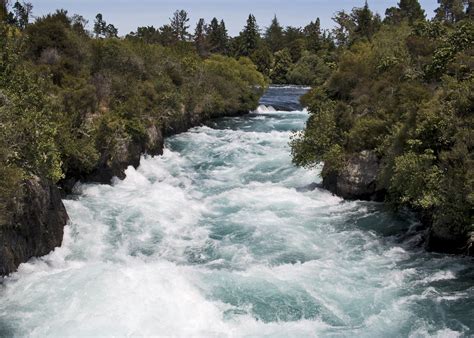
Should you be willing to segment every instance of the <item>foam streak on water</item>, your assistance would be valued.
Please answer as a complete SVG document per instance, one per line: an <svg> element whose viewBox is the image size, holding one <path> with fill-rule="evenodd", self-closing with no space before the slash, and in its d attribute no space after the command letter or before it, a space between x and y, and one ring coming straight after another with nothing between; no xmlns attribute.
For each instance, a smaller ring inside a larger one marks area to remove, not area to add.
<svg viewBox="0 0 474 338"><path fill-rule="evenodd" d="M451 337L474 334L474 298L472 262L467 259L426 253L413 246L416 236L404 242L395 235L408 230L413 223L409 216L396 217L383 210L381 205L364 202L345 202L312 184L318 180L318 168L312 171L294 167L291 163L288 142L291 130L302 129L308 113L297 108L297 87L272 89L262 102L271 103L246 117L227 118L170 138L163 157L143 158L138 169L128 168L126 178L111 185L84 185L80 187L81 195L64 201L72 221L66 228L63 245L50 254L20 266L19 272L8 278L0 289L0 336L124 336L151 335L194 336L364 336L369 337L428 336ZM287 112L271 108L283 105L281 98L294 99Z"/></svg>

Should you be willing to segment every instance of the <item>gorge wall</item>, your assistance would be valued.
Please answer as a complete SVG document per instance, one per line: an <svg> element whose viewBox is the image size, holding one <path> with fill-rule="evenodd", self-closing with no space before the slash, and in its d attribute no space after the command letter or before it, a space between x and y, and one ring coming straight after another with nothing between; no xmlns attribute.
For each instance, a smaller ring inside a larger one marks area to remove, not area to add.
<svg viewBox="0 0 474 338"><path fill-rule="evenodd" d="M386 196L386 191L382 190L377 187L377 179L381 165L379 160L373 151L363 151L350 157L345 163L339 173L331 172L323 176L323 187L336 195L346 199L353 200L384 201ZM428 251L432 251L455 254L463 254L474 256L474 232L464 232L454 231L444 224L434 221L432 214L424 212L422 215L420 212L420 219L426 229L425 238L425 247Z"/></svg>

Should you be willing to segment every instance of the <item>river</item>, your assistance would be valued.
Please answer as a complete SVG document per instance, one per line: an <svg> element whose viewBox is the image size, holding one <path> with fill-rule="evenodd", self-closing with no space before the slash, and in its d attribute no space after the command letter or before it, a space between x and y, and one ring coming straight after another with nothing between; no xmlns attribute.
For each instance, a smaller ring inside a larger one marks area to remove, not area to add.
<svg viewBox="0 0 474 338"><path fill-rule="evenodd" d="M471 259L425 252L417 244L421 235L416 233L416 221L409 215L393 215L376 203L343 200L317 187L319 169L308 170L292 166L288 143L292 130L303 129L308 113L298 105L298 97L306 90L296 87L269 88L257 111L246 116L220 119L167 139L164 156L143 158L138 169L128 168L125 179L109 185L88 184L77 187L81 193L64 201L71 219L65 230L63 245L50 254L24 264L0 286L0 336L130 336L153 335L190 336L272 336L423 337L428 336L451 337L474 335L474 266Z"/></svg>

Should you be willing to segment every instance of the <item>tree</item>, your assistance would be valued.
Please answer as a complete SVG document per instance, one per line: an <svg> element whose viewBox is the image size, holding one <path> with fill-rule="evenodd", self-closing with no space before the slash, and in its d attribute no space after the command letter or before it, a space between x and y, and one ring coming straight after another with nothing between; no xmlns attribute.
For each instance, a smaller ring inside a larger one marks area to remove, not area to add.
<svg viewBox="0 0 474 338"><path fill-rule="evenodd" d="M272 20L271 25L266 29L264 37L267 44L273 53L283 48L283 28L280 24L276 16L276 14Z"/></svg>
<svg viewBox="0 0 474 338"><path fill-rule="evenodd" d="M263 74L267 76L270 76L270 74L273 62L273 56L271 51L264 43L263 45L256 49L251 55L251 59L257 67L257 70Z"/></svg>
<svg viewBox="0 0 474 338"><path fill-rule="evenodd" d="M273 83L282 84L287 82L287 74L292 64L291 55L288 49L286 48L279 51L274 54L275 59L274 66L271 76Z"/></svg>
<svg viewBox="0 0 474 338"><path fill-rule="evenodd" d="M144 27L138 27L136 32L132 32L125 37L128 39L138 39L148 44L159 43L161 42L159 30L152 26L148 26Z"/></svg>
<svg viewBox="0 0 474 338"><path fill-rule="evenodd" d="M221 19L220 23L218 27L218 44L217 44L219 52L224 54L228 52L227 51L228 47L227 47L229 39L227 31L224 20Z"/></svg>
<svg viewBox="0 0 474 338"><path fill-rule="evenodd" d="M207 34L209 42L211 49L212 52L216 52L219 48L219 24L218 19L214 17L211 21L207 28Z"/></svg>
<svg viewBox="0 0 474 338"><path fill-rule="evenodd" d="M17 0L13 6L14 15L16 24L20 29L25 29L29 22L29 17L32 11L33 7L31 3L27 2L25 2L22 4L18 1Z"/></svg>
<svg viewBox="0 0 474 338"><path fill-rule="evenodd" d="M467 18L472 19L470 20L474 19L474 1L470 0L466 0L468 1L468 3L466 7L466 14Z"/></svg>
<svg viewBox="0 0 474 338"><path fill-rule="evenodd" d="M257 48L260 38L259 28L256 21L255 17L251 14L250 14L245 25L244 29L241 33L242 41L242 45L240 50L240 54L244 56L249 56Z"/></svg>
<svg viewBox="0 0 474 338"><path fill-rule="evenodd" d="M103 17L101 13L98 13L95 18L94 26L93 30L96 37L99 37L103 35L106 29L107 24L106 23L103 19Z"/></svg>
<svg viewBox="0 0 474 338"><path fill-rule="evenodd" d="M439 7L435 10L436 16L435 14L435 19L440 21L444 21L450 23L454 23L462 19L464 15L464 4L463 0L438 0Z"/></svg>
<svg viewBox="0 0 474 338"><path fill-rule="evenodd" d="M194 37L194 41L195 45L197 51L200 56L204 56L208 54L206 31L206 26L205 22L203 18L200 18L196 26Z"/></svg>
<svg viewBox="0 0 474 338"><path fill-rule="evenodd" d="M321 37L320 20L318 17L315 22L311 22L303 30L306 38L308 51L309 50L313 52L317 52L320 50L321 46Z"/></svg>
<svg viewBox="0 0 474 338"><path fill-rule="evenodd" d="M338 46L345 46L349 45L350 38L354 31L356 26L354 21L352 17L347 13L343 10L336 13L336 15L331 19L338 25L334 28L333 33Z"/></svg>
<svg viewBox="0 0 474 338"><path fill-rule="evenodd" d="M0 0L0 22L4 22L8 20L7 19L9 15L9 13L7 9L7 0Z"/></svg>
<svg viewBox="0 0 474 338"><path fill-rule="evenodd" d="M187 32L190 26L188 24L189 20L187 12L184 10L176 10L172 18L170 18L170 26L174 32L175 36L178 41L187 41L191 35Z"/></svg>
<svg viewBox="0 0 474 338"><path fill-rule="evenodd" d="M385 21L391 24L398 24L407 19L410 25L417 21L424 20L425 18L425 13L420 4L418 0L400 0L397 7L392 7L387 9L385 13L386 16Z"/></svg>
<svg viewBox="0 0 474 338"><path fill-rule="evenodd" d="M160 40L161 44L164 46L168 46L172 45L176 43L176 38L175 33L171 25L163 25L163 26L159 28Z"/></svg>
<svg viewBox="0 0 474 338"><path fill-rule="evenodd" d="M118 29L113 25L111 24L107 24L105 20L103 20L103 17L101 13L96 14L96 19L94 25L94 30L93 28L96 37L101 37L110 38L117 37L118 33Z"/></svg>
<svg viewBox="0 0 474 338"><path fill-rule="evenodd" d="M425 18L425 13L420 4L418 0L401 0L398 4L402 17L407 18L410 23L412 23L419 20L424 20Z"/></svg>
<svg viewBox="0 0 474 338"><path fill-rule="evenodd" d="M292 62L295 63L301 58L305 49L305 40L300 38L293 41L288 45L289 53L290 53Z"/></svg>
<svg viewBox="0 0 474 338"><path fill-rule="evenodd" d="M354 30L355 38L366 38L370 40L373 34L377 31L380 26L381 21L378 15L374 15L372 11L369 8L367 1L366 0L364 7L360 8L354 8L352 12L351 16L356 26Z"/></svg>
<svg viewBox="0 0 474 338"><path fill-rule="evenodd" d="M284 33L284 43L285 47L287 47L296 40L305 38L304 33L303 33L301 28L297 27L287 26Z"/></svg>
<svg viewBox="0 0 474 338"><path fill-rule="evenodd" d="M110 38L117 37L118 35L118 30L114 25L110 24L108 24L105 29L105 30L104 34L106 38Z"/></svg>
<svg viewBox="0 0 474 338"><path fill-rule="evenodd" d="M219 21L214 17L211 21L210 25L207 28L207 33L210 47L212 53L219 53L226 54L228 50L229 38L227 34L227 30L225 24L223 20Z"/></svg>
<svg viewBox="0 0 474 338"><path fill-rule="evenodd" d="M72 18L72 24L71 29L72 27L73 31L80 35L84 36L87 35L86 27L88 23L88 19L87 21L83 16L75 14Z"/></svg>

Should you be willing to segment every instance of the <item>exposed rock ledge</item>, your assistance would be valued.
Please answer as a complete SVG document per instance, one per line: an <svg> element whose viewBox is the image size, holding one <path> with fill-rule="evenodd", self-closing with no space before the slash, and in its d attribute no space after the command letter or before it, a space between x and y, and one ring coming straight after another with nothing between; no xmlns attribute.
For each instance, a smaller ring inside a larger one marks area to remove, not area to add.
<svg viewBox="0 0 474 338"><path fill-rule="evenodd" d="M374 201L383 201L386 192L377 188L377 178L380 168L380 162L375 153L368 151L362 151L348 159L345 165L339 173L330 173L324 177L322 187L345 199L356 199ZM427 228L425 246L427 250L432 251L456 254L463 254L474 256L474 231L467 234L458 232L445 224L438 224L434 222L432 215L426 214L421 216L422 224Z"/></svg>
<svg viewBox="0 0 474 338"><path fill-rule="evenodd" d="M323 180L323 187L335 194L343 198L348 199L377 200L382 200L383 196L383 192L377 189L376 180L380 167L380 163L375 153L368 151L364 151L349 158L345 165L339 173L329 173Z"/></svg>
<svg viewBox="0 0 474 338"><path fill-rule="evenodd" d="M19 192L19 197L12 203L10 220L4 225L0 224L0 277L15 271L20 264L27 261L31 258L46 255L62 243L63 229L69 218L60 196L72 192L73 187L77 181L103 183L108 184L114 176L121 178L125 178L125 171L129 165L138 167L141 154L158 155L163 153L164 143L164 137L180 133L200 124L206 119L234 115L242 115L249 112L240 111L221 113L208 116L198 112L192 113L185 112L184 108L179 114L174 113L173 118L160 127L152 123L146 130L147 142L138 142L130 138L117 139L114 150L102 153L97 167L91 173L74 173L58 184L63 190L58 189L56 185L36 177L25 181Z"/></svg>
<svg viewBox="0 0 474 338"><path fill-rule="evenodd" d="M10 204L11 215L5 224L0 225L0 277L15 271L20 264L27 261L32 257L45 255L55 248L61 245L63 237L63 229L68 219L68 215L61 199L60 191L55 185L50 182L35 177L24 181L16 199Z"/></svg>

